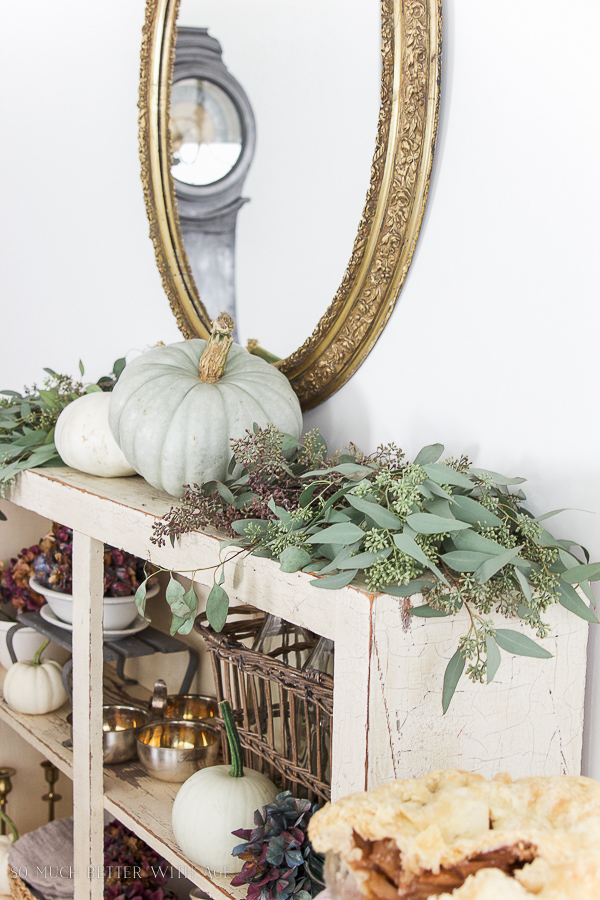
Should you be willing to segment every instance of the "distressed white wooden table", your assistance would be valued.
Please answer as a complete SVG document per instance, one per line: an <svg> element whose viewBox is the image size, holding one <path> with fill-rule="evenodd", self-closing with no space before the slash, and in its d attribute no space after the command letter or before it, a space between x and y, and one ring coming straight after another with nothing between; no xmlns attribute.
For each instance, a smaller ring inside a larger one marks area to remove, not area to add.
<svg viewBox="0 0 600 900"><path fill-rule="evenodd" d="M559 608L552 611L553 636L541 643L555 655L551 661L505 656L492 686L475 685L463 678L446 716L442 717L441 696L444 669L467 625L459 618L425 620L403 615L402 600L349 587L334 592L317 589L306 573L284 574L272 560L247 556L227 565L225 585L232 599L253 604L335 641L334 729L332 751L332 798L398 777L415 777L435 768L464 768L490 777L503 770L516 777L532 774L579 773L581 759L587 624ZM176 547L157 548L149 542L153 525L175 502L139 478L102 479L63 468L23 472L12 487L8 498L17 505L74 528L74 714L77 724L74 752L65 749L64 711L44 717L18 715L1 702L0 716L74 781L75 859L80 875L75 884L75 900L102 898L102 878L81 877L82 873L101 871L103 860L103 809L107 809L147 841L174 866L214 897L241 897L246 889L232 889L228 881L189 863L179 851L171 829L171 806L178 787L146 777L137 763L103 770L101 720L102 690L102 551L104 541L180 573L217 564L219 546L217 532L187 535ZM213 584L210 568L196 574L198 583Z"/></svg>

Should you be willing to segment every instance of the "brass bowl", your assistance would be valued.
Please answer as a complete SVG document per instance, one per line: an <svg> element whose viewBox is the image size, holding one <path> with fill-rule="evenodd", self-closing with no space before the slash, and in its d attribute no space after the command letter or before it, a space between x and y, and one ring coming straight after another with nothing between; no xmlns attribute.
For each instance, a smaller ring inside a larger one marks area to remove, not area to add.
<svg viewBox="0 0 600 900"><path fill-rule="evenodd" d="M105 705L103 709L103 760L106 765L118 764L135 758L137 750L136 745L136 734L138 729L147 724L150 718L149 712L145 709L133 706L115 705ZM73 740L72 714L68 714L67 720L71 728L71 740Z"/></svg>
<svg viewBox="0 0 600 900"><path fill-rule="evenodd" d="M136 740L138 757L146 771L151 776L164 781L179 783L184 781L199 769L215 765L219 750L220 741L218 732L211 729L206 719L197 721L165 719L151 722L138 731Z"/></svg>
<svg viewBox="0 0 600 900"><path fill-rule="evenodd" d="M169 719L186 720L197 720L214 717L218 715L218 702L215 698L207 696L194 694L177 694L168 696L164 716Z"/></svg>

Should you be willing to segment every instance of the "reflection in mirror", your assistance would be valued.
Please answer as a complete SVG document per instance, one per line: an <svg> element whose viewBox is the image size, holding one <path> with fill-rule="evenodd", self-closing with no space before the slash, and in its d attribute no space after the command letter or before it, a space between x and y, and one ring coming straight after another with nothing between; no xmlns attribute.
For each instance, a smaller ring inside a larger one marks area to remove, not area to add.
<svg viewBox="0 0 600 900"><path fill-rule="evenodd" d="M254 116L246 92L229 71L223 60L221 43L203 27L182 27L177 36L170 109L170 136L174 164L170 171L173 178L183 244L198 293L211 321L224 311L237 320L235 265L237 213L247 200L241 196L246 175L254 154ZM236 328L234 338L239 344L239 334Z"/></svg>
<svg viewBox="0 0 600 900"><path fill-rule="evenodd" d="M381 15L378 2L354 3L349 14L347 0L310 0L282 4L267 0L181 0L177 27L203 27L220 41L225 64L243 87L250 100L256 121L257 139L254 158L244 185L244 195L252 199L237 216L235 260L237 338L243 345L252 338L279 357L287 357L311 334L341 283L363 210L370 179L380 101L381 65ZM210 298L200 289L201 300L210 307Z"/></svg>
<svg viewBox="0 0 600 900"><path fill-rule="evenodd" d="M413 256L427 198L437 127L441 62L442 0L386 0L348 5L346 0L292 0L284 4L268 0L182 0L179 25L214 29L226 46L227 59L252 99L258 122L257 156L245 189L253 200L239 214L237 268L239 324L243 343L250 336L283 358L277 365L289 378L305 409L320 403L341 387L357 370L383 330L401 290ZM186 184L171 175L172 149L168 123L179 0L146 0L140 87L140 147L145 198L157 260L171 306L184 335L206 337L211 323L192 277L181 234L184 213L182 191L209 190L233 177L244 166L244 128L240 158L221 180L205 185ZM262 101L272 105L275 114L269 117ZM371 22L360 18L379 10Z"/></svg>
<svg viewBox="0 0 600 900"><path fill-rule="evenodd" d="M174 82L171 97L171 133L174 158L176 162L171 171L176 180L190 185L207 185L218 181L231 171L240 156L242 144L242 125L238 111L229 95L217 85L206 79L184 78Z"/></svg>

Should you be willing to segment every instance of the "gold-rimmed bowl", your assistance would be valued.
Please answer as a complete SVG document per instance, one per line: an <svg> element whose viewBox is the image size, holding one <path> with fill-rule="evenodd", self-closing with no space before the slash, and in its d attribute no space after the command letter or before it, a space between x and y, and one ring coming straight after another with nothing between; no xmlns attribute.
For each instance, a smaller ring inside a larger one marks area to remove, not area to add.
<svg viewBox="0 0 600 900"><path fill-rule="evenodd" d="M149 775L163 781L179 783L184 781L198 770L216 764L220 743L218 731L210 727L210 719L194 720L179 720L170 718L151 722L143 727L137 732L136 741L138 758Z"/></svg>

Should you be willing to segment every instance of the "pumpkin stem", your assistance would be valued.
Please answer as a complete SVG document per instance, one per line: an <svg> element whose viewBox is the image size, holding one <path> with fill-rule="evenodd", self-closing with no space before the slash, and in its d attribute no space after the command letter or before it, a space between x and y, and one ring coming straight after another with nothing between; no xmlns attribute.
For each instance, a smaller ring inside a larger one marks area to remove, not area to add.
<svg viewBox="0 0 600 900"><path fill-rule="evenodd" d="M233 340L231 334L234 328L234 322L231 316L222 311L212 324L212 332L207 342L199 362L199 378L206 383L217 383L225 372L227 359Z"/></svg>
<svg viewBox="0 0 600 900"><path fill-rule="evenodd" d="M4 810L0 807L0 817L6 824L11 831L13 843L17 841L19 837L17 829L14 823L10 817L6 814Z"/></svg>
<svg viewBox="0 0 600 900"><path fill-rule="evenodd" d="M50 642L50 638L47 638L38 648L34 656L32 661L32 665L37 666L41 665L41 656L43 652Z"/></svg>
<svg viewBox="0 0 600 900"><path fill-rule="evenodd" d="M241 745L235 721L231 707L228 701L222 701L219 705L220 710L224 723L231 756L232 764L229 775L236 778L244 776Z"/></svg>
<svg viewBox="0 0 600 900"><path fill-rule="evenodd" d="M281 358L271 353L260 346L259 342L255 339L248 339L246 347L249 353L263 359L267 362L273 364L281 360Z"/></svg>

